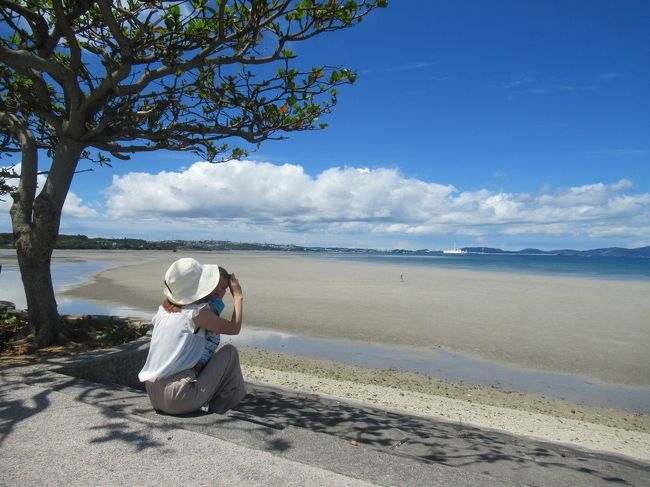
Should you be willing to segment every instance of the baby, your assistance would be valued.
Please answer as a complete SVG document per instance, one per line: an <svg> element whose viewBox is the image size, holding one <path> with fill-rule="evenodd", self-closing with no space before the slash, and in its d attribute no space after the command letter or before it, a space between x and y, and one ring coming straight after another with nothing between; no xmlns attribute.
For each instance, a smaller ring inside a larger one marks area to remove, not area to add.
<svg viewBox="0 0 650 487"><path fill-rule="evenodd" d="M220 333L205 330L205 347L201 356L194 368L199 373L209 361L220 342ZM222 300L223 299L215 298L209 301L209 306L216 315L219 317L225 306Z"/></svg>

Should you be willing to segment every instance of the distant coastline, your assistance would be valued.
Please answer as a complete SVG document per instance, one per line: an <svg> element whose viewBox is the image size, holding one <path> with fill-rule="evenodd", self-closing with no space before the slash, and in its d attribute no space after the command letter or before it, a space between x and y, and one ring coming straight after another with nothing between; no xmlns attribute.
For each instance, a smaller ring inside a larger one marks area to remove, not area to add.
<svg viewBox="0 0 650 487"><path fill-rule="evenodd" d="M221 251L228 250L265 251L363 253L414 255L443 254L443 250L421 249L416 250L398 249L384 250L365 248L329 247L316 247L287 244L257 243L237 242L222 240L171 240L149 241L145 239L89 237L82 235L62 235L57 238L55 249L103 250L158 250L181 251ZM561 249L545 251L533 248L528 248L516 251L512 251L489 247L463 247L459 248L464 254L535 255L548 255L597 257L629 257L650 258L650 246L631 249L618 247L601 248L588 250ZM13 248L13 235L9 233L0 233L0 248Z"/></svg>
<svg viewBox="0 0 650 487"><path fill-rule="evenodd" d="M478 254L507 254L530 255L559 255L563 256L610 257L650 257L650 246L631 249L616 247L601 248L581 251L572 249L562 249L546 251L532 248L528 248L516 251L509 251L496 248L480 247L466 247L462 248L469 253Z"/></svg>

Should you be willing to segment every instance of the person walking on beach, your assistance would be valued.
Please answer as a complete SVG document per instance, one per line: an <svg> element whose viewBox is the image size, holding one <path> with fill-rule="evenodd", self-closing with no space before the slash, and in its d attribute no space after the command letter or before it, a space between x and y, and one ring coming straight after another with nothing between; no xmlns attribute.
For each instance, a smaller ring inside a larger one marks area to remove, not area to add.
<svg viewBox="0 0 650 487"><path fill-rule="evenodd" d="M153 319L153 332L149 351L145 365L138 375L140 381L144 383L152 405L156 410L169 414L184 414L196 411L207 404L209 412L224 413L236 405L247 394L240 366L238 352L234 346L227 344L214 353L203 367L199 363L206 347L213 352L215 345L206 339L206 333L236 335L241 331L243 300L242 288L235 275L216 265L202 264L191 258L183 258L174 262L166 272L163 291L165 297ZM228 320L218 315L222 310L210 301L220 301L229 289L234 303L232 318Z"/></svg>

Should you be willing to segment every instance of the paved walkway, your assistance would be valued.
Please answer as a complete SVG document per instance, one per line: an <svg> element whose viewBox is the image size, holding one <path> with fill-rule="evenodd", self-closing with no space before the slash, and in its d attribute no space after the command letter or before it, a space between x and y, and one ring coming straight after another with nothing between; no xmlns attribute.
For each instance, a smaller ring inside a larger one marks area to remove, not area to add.
<svg viewBox="0 0 650 487"><path fill-rule="evenodd" d="M415 485L475 486L518 485L650 485L650 465L615 456L604 455L485 430L346 403L329 398L251 384L251 394L234 410L225 415L198 413L179 417L155 414L143 392L126 386L102 384L60 373L62 366L68 374L86 376L93 367L77 359L45 361L37 366L0 369L0 485L180 485Z"/></svg>

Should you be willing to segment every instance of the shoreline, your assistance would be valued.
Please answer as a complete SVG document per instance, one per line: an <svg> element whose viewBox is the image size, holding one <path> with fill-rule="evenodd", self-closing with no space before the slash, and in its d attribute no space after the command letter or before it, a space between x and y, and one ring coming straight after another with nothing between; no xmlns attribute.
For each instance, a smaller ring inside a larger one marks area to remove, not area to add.
<svg viewBox="0 0 650 487"><path fill-rule="evenodd" d="M405 372L392 369L376 369L350 364L246 347L239 347L242 364L254 370L263 369L290 374L284 379L285 385L291 383L291 374L296 371L309 376L327 380L383 387L394 391L390 400L383 396L386 401L401 404L401 409L408 409L419 414L434 413L422 404L408 404L411 399L407 398L403 401L396 401L396 397L405 398L400 392L416 393L426 396L461 401L478 406L496 407L586 422L614 428L643 433L650 433L650 414L625 411L617 408L585 405L540 394L535 394L466 382L436 378L413 372ZM360 402L369 401L376 403L380 397L366 397L355 391L347 391L351 398L355 396ZM448 419L457 420L447 415ZM444 414L441 410L437 414Z"/></svg>
<svg viewBox="0 0 650 487"><path fill-rule="evenodd" d="M558 399L580 405L618 409L634 413L650 414L650 388L636 388L600 383L587 378L537 370L510 367L496 363L475 359L437 347L431 348L402 347L363 343L352 340L335 340L292 335L267 329L254 329L248 326L236 337L222 337L226 341L230 341L236 346L281 353L316 360L323 360L339 364L357 366L368 369L410 373L456 383L469 383L480 387L512 391Z"/></svg>
<svg viewBox="0 0 650 487"><path fill-rule="evenodd" d="M616 409L584 407L562 401L532 395L428 378L417 374L408 374L392 371L365 369L360 367L250 349L240 349L242 367L246 380L285 388L392 411L495 430L505 431L511 434L598 451L623 455L639 460L650 462L650 416L623 412Z"/></svg>

